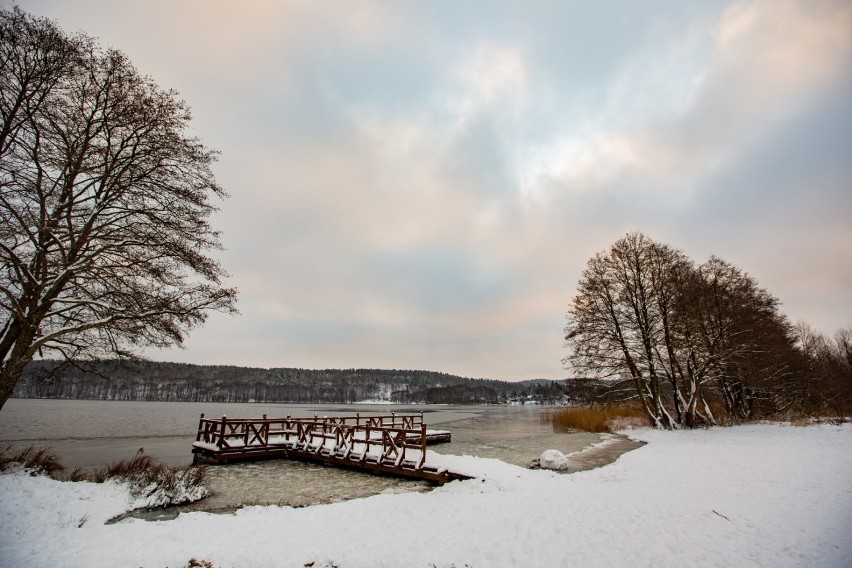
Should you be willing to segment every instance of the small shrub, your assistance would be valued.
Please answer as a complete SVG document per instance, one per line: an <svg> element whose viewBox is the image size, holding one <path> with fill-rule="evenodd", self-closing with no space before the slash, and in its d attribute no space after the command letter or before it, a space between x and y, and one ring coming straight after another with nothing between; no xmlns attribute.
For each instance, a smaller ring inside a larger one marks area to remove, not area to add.
<svg viewBox="0 0 852 568"><path fill-rule="evenodd" d="M0 470L4 470L11 463L17 463L37 474L43 474L52 477L65 469L59 457L51 452L49 448L31 446L15 451L8 445L0 450Z"/></svg>

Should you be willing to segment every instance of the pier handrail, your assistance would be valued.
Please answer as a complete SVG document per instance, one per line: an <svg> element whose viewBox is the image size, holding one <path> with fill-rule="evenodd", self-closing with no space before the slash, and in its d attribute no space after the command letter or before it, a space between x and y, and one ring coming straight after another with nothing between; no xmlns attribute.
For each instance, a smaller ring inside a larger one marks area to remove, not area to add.
<svg viewBox="0 0 852 568"><path fill-rule="evenodd" d="M394 467L410 467L421 469L425 463L427 439L426 425L423 421L422 414L398 414L363 416L359 413L354 416L342 416L303 418L269 418L265 415L260 419L228 418L210 419L201 414L195 443L216 447L218 451L236 448L260 449L280 444L312 454L332 454L365 462L387 464L392 463ZM420 455L407 461L407 450L419 450Z"/></svg>

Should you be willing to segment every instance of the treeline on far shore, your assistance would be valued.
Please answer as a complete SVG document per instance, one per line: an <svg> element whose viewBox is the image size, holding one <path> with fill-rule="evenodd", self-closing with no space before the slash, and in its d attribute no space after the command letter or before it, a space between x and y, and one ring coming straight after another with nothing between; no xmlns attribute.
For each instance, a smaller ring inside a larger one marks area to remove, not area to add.
<svg viewBox="0 0 852 568"><path fill-rule="evenodd" d="M499 404L503 403L578 404L592 401L601 389L591 381L581 380L550 381L542 379L517 382L467 378L439 372L417 370L335 369L316 370L292 368L275 368L269 369L142 361L106 360L71 363L52 360L37 360L29 364L15 390L14 397L27 398L208 402L348 403L370 401L402 403L459 404Z"/></svg>

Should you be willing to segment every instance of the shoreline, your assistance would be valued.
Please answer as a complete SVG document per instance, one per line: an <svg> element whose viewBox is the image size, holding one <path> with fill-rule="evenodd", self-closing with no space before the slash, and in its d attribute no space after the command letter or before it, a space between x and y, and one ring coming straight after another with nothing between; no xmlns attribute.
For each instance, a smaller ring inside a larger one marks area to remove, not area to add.
<svg viewBox="0 0 852 568"><path fill-rule="evenodd" d="M633 439L623 433L609 433L602 436L608 436L602 443L594 445L579 451L566 455L569 460L569 466L566 472L570 474L596 469L613 463L627 453L645 446L647 442Z"/></svg>
<svg viewBox="0 0 852 568"><path fill-rule="evenodd" d="M628 452L611 464L575 475L527 469L489 458L442 456L447 463L475 474L481 479L447 484L429 493L384 495L315 507L249 506L232 515L196 514L182 516L168 523L150 523L130 519L107 526L102 523L125 510L127 496L120 485L68 484L22 474L0 476L0 527L7 538L0 538L0 564L12 566L68 565L68 549L74 549L76 566L183 566L191 555L221 568L275 566L298 568L305 565L365 567L474 566L658 566L734 566L849 566L852 556L848 535L852 527L852 488L842 482L852 466L852 424L794 427L780 423L693 431L636 430L609 437L606 444L574 452L587 463L612 457L627 438L647 442L641 452Z"/></svg>
<svg viewBox="0 0 852 568"><path fill-rule="evenodd" d="M560 474L570 474L593 470L613 463L625 454L646 445L646 442L634 440L621 433L608 433L602 435L603 441L567 455L570 461L570 467ZM139 509L121 514L109 520L107 524L113 524L130 517L150 521L162 521L173 520L186 513L201 512L222 515L232 515L245 508L256 506L279 506L274 503L260 504L256 502L249 502L225 506L204 507L204 503L211 497L207 497L194 503L161 508ZM304 505L287 505L293 508L308 508L329 504L327 503L313 503ZM411 490L402 490L398 493L422 493L432 491L434 487L426 491L415 489L413 485ZM343 502L364 497L350 497L336 502ZM441 454L453 457L461 457L455 454Z"/></svg>

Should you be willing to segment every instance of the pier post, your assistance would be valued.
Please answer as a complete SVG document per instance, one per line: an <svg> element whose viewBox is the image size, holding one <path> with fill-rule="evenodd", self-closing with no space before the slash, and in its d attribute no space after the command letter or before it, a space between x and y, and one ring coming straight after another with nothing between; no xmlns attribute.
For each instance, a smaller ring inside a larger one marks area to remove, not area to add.
<svg viewBox="0 0 852 568"><path fill-rule="evenodd" d="M418 469L422 468L425 462L426 457L427 435L427 430L426 425L421 419L421 457L420 461L418 465Z"/></svg>
<svg viewBox="0 0 852 568"><path fill-rule="evenodd" d="M197 434L196 441L200 441L201 439L203 428L205 414L201 413L198 430Z"/></svg>

